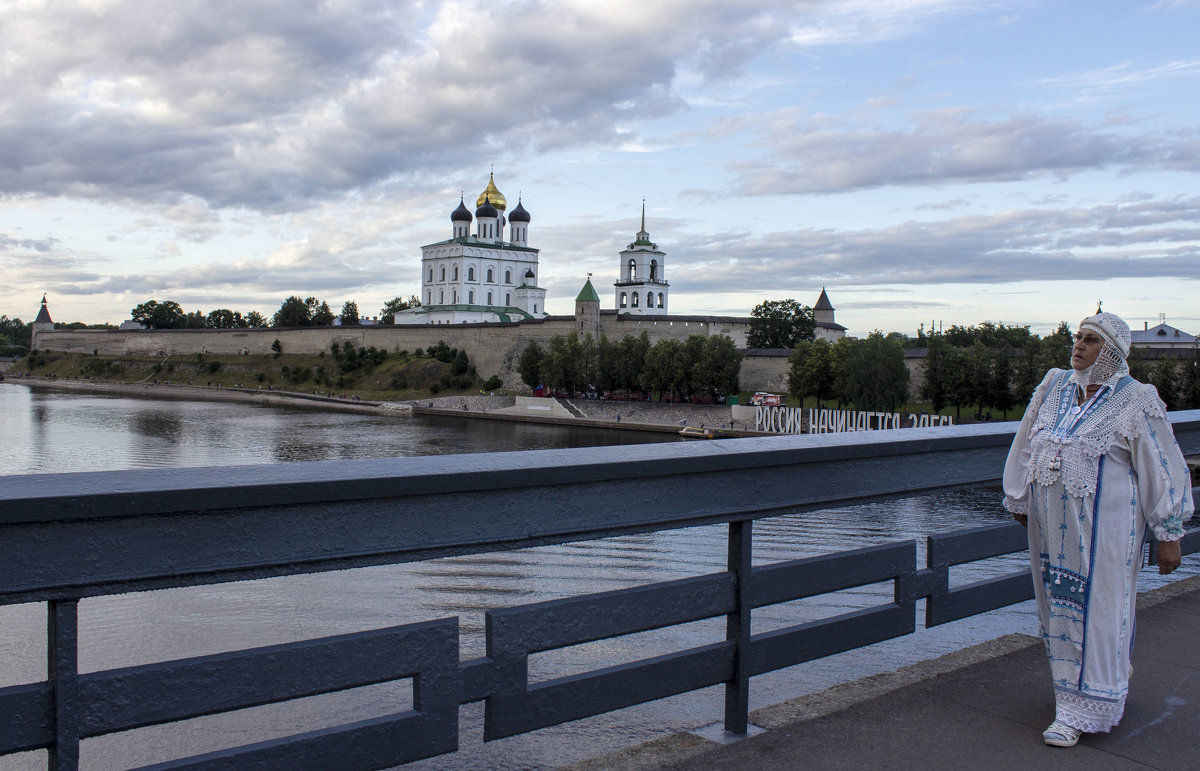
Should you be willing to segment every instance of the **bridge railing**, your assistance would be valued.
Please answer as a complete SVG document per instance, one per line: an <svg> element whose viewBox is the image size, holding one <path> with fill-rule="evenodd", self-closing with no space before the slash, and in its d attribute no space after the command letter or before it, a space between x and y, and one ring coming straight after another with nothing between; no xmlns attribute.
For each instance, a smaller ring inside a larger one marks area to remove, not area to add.
<svg viewBox="0 0 1200 771"><path fill-rule="evenodd" d="M751 676L914 632L917 601L924 600L927 627L1028 599L1033 593L1026 570L952 588L951 567L1025 549L1024 529L1011 523L929 537L923 566L914 539L807 559L751 566L754 519L951 487L996 483L1015 423L947 428L544 451L212 468L0 477L0 604L48 602L47 679L0 689L0 754L46 748L53 768L77 768L81 739L391 681L412 681L412 709L173 761L171 768L294 767L380 768L457 750L459 704L485 701L484 739L500 738L714 685L725 685L725 729L746 732ZM413 561L711 524L728 523L728 565L723 572L487 612L485 656L461 661L457 617L179 660L79 673L78 603L86 597ZM713 617L725 617L725 640L635 662L541 682L529 679L529 655ZM754 609L883 581L894 586L890 602L751 635ZM1200 453L1200 410L1172 414L1177 439L1187 454ZM1184 553L1200 551L1200 532L1185 538Z"/></svg>

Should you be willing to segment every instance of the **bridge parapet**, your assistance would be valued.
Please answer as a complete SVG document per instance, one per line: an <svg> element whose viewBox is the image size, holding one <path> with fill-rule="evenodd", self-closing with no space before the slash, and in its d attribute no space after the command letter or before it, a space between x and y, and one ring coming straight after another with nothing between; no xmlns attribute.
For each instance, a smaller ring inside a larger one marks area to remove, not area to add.
<svg viewBox="0 0 1200 771"><path fill-rule="evenodd" d="M745 732L751 676L914 632L918 600L924 599L927 627L1031 598L1026 570L965 586L950 585L952 566L1024 549L1024 530L1012 523L930 537L922 565L913 539L832 555L751 567L754 519L943 488L996 483L1016 423L926 429L562 450L212 468L0 477L0 604L48 601L48 678L38 683L0 688L0 754L47 748L53 768L77 768L80 739L394 680L412 680L412 710L180 760L181 767L209 768L252 765L381 768L457 749L459 704L485 700L485 740L499 738L714 685L726 686L726 729ZM79 674L78 602L85 597L421 560L712 524L728 523L728 567L718 573L488 612L485 657L460 661L458 619L450 618L215 655ZM640 661L534 684L527 675L530 654L723 615L726 640ZM883 581L893 584L892 601L813 622L751 635L754 609ZM1171 414L1177 438L1188 454L1200 454L1200 410ZM1185 538L1184 553L1200 551L1200 533Z"/></svg>

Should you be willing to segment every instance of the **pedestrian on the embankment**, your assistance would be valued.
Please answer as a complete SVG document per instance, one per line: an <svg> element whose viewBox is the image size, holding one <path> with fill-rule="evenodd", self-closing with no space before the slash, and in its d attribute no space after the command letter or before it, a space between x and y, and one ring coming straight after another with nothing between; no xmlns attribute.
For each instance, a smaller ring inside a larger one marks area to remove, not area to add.
<svg viewBox="0 0 1200 771"><path fill-rule="evenodd" d="M1132 340L1128 326L1119 316L1099 311L1081 322L1071 351L1070 370L1051 369L1034 392L1009 452L1003 476L1004 506L1028 529L1029 551L1042 637L1048 654L1056 701L1055 719L1042 735L1046 745L1073 747L1084 733L1110 732L1122 718L1130 677L1138 574L1147 529L1158 539L1158 572L1167 574L1179 567L1183 524L1194 510L1188 470L1155 387L1132 379L1126 362Z"/></svg>

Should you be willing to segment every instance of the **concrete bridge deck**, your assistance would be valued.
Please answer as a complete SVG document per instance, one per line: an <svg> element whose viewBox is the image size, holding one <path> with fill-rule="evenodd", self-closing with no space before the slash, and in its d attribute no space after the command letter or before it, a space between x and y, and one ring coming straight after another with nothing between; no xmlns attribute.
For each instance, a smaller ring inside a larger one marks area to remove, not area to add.
<svg viewBox="0 0 1200 771"><path fill-rule="evenodd" d="M701 735L684 734L575 766L576 771L647 771L742 771L746 769L911 769L915 768L1010 769L1042 768L1081 769L1184 769L1200 765L1200 577L1185 579L1141 596L1130 693L1121 725L1109 734L1086 734L1075 748L1052 748L1042 743L1041 732L1053 719L1054 706L1048 665L1039 639L1015 634L938 659L751 713L751 723L768 730L724 745L719 725Z"/></svg>

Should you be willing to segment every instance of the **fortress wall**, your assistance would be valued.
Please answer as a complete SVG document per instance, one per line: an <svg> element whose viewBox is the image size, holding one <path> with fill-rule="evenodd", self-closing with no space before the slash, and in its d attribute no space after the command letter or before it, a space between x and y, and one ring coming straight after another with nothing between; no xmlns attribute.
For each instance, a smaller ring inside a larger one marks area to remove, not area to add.
<svg viewBox="0 0 1200 771"><path fill-rule="evenodd" d="M788 352L781 355L743 355L739 376L740 386L743 391L763 391L780 394L788 394L788 377L789 371Z"/></svg>
<svg viewBox="0 0 1200 771"><path fill-rule="evenodd" d="M613 340L618 340L626 335L639 336L642 331L647 331L652 340L671 338L680 339L697 334L706 336L725 335L731 338L736 347L745 349L749 320L718 317L676 316L645 317L601 313L601 332Z"/></svg>
<svg viewBox="0 0 1200 771"><path fill-rule="evenodd" d="M566 335L577 328L574 316L554 316L541 320L506 324L400 325L244 329L224 330L60 330L39 332L35 345L39 349L104 355L189 356L199 353L230 355L271 355L271 346L277 338L284 353L315 354L328 351L332 342L395 352L424 349L444 341L450 348L465 349L481 378L499 375L507 388L523 388L515 363L528 343L536 341L545 348L555 335ZM693 334L709 335L726 334L740 347L744 346L747 323L720 317L620 317L611 312L600 316L600 332L613 340L647 331L652 341L668 338L682 339ZM770 362L742 367L742 388L753 390L783 389L775 383L786 376L786 356L780 369Z"/></svg>

